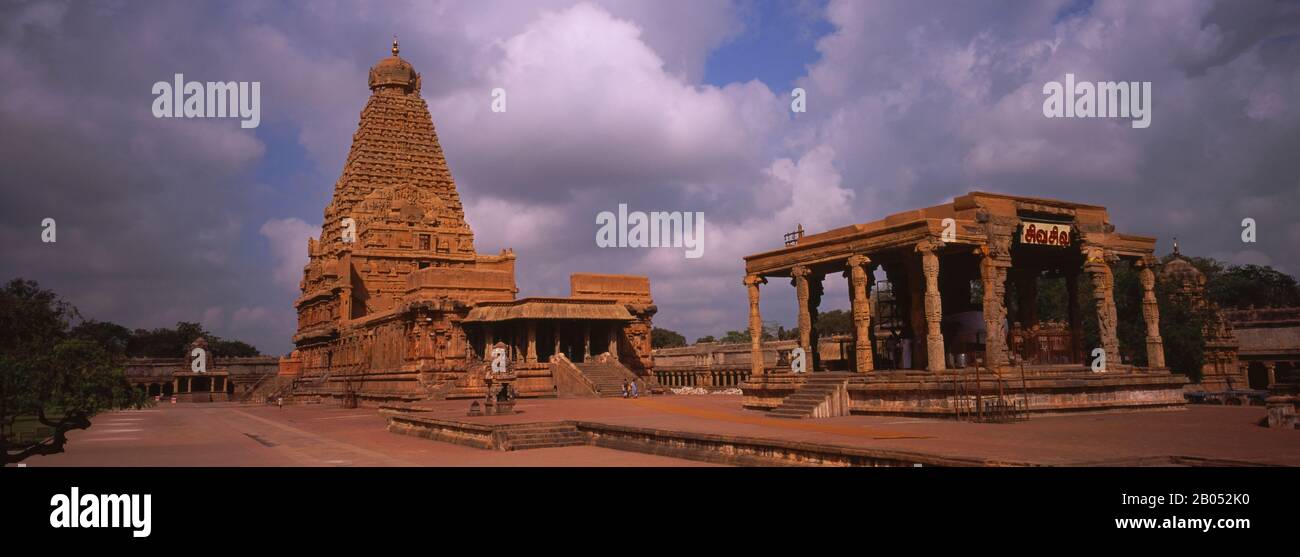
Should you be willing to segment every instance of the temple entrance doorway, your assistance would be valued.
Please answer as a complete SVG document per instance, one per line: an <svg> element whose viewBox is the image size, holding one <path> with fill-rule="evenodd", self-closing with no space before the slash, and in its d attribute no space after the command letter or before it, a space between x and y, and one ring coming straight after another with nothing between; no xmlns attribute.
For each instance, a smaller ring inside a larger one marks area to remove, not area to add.
<svg viewBox="0 0 1300 557"><path fill-rule="evenodd" d="M581 327L570 326L568 327L561 327L559 332L560 338L561 352L571 361L577 363L585 362L585 338Z"/></svg>
<svg viewBox="0 0 1300 557"><path fill-rule="evenodd" d="M536 326L536 350L538 362L547 362L555 353L555 349L557 345L557 330L555 325L552 321L546 320L540 320Z"/></svg>
<svg viewBox="0 0 1300 557"><path fill-rule="evenodd" d="M1268 385L1268 373L1264 364L1259 362L1251 362L1248 367L1248 380L1249 388L1254 389L1267 389Z"/></svg>

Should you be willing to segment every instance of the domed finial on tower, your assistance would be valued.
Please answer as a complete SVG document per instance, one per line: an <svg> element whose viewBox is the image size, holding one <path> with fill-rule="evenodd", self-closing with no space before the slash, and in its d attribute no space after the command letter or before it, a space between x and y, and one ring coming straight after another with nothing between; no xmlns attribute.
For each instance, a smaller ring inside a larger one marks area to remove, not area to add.
<svg viewBox="0 0 1300 557"><path fill-rule="evenodd" d="M1174 238L1173 236L1173 255L1178 256L1180 255L1179 247L1176 235Z"/></svg>
<svg viewBox="0 0 1300 557"><path fill-rule="evenodd" d="M419 75L408 62L399 56L400 49L397 35L394 33L391 49L392 55L381 59L371 68L368 83L372 91L384 88L400 89L404 93L419 93L421 82Z"/></svg>

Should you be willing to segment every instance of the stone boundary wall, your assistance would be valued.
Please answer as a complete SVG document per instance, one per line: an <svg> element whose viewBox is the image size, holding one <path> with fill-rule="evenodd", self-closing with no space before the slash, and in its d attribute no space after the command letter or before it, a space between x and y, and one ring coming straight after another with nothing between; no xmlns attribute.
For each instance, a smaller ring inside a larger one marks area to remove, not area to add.
<svg viewBox="0 0 1300 557"><path fill-rule="evenodd" d="M1097 374L1081 371L1027 375L1023 389L1019 377L1003 379L1002 398L1013 401L1028 397L1028 413L1036 415L1070 413L1151 410L1183 410L1186 404L1183 389L1186 377L1161 372ZM999 382L987 376L983 377L977 390L973 377L950 373L937 376L923 372L878 372L865 377L850 379L847 386L850 414L955 417L959 411L970 412L977 393L986 401L999 395ZM769 374L745 384L743 406L750 409L770 410L779 406L784 398L798 391L808 379L804 376L789 374ZM962 387L960 396L955 382Z"/></svg>
<svg viewBox="0 0 1300 557"><path fill-rule="evenodd" d="M654 349L653 353L657 368L684 369L706 369L710 367L749 367L752 360L750 343L730 343L713 342L699 343L684 347ZM819 339L818 346L820 360L826 363L845 361L848 357L847 351L853 349L852 340L850 336L827 336ZM798 340L766 341L762 343L765 367L771 369L778 366L779 352L794 349L798 344Z"/></svg>
<svg viewBox="0 0 1300 557"><path fill-rule="evenodd" d="M187 358L128 358L125 365L125 374L130 383L171 383L174 372L190 370L191 360ZM228 372L231 379L238 383L254 382L267 375L276 375L279 371L279 358L274 356L260 356L258 357L214 357L211 370L223 369Z"/></svg>

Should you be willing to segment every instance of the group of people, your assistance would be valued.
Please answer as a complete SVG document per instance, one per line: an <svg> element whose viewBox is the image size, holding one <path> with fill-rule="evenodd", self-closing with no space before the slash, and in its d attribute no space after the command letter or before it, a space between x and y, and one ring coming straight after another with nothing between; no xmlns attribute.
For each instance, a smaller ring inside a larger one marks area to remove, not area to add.
<svg viewBox="0 0 1300 557"><path fill-rule="evenodd" d="M626 380L623 383L623 398L639 398L638 385L634 382L630 382Z"/></svg>

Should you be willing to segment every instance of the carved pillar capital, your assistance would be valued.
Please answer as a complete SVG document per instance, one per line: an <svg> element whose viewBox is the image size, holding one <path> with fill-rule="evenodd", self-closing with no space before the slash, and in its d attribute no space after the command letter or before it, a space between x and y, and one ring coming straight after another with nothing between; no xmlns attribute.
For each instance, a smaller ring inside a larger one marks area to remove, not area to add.
<svg viewBox="0 0 1300 557"><path fill-rule="evenodd" d="M749 287L756 288L761 285L767 283L767 278L760 275L747 275L743 280L743 284Z"/></svg>
<svg viewBox="0 0 1300 557"><path fill-rule="evenodd" d="M856 254L847 258L846 265L849 269L860 268L871 264L871 259L864 254Z"/></svg>
<svg viewBox="0 0 1300 557"><path fill-rule="evenodd" d="M1153 292L1155 284L1155 276L1153 270L1149 267L1139 266L1139 279L1144 291L1144 292L1151 291Z"/></svg>
<svg viewBox="0 0 1300 557"><path fill-rule="evenodd" d="M1109 267L1111 263L1115 262L1117 258L1114 253L1100 244L1090 243L1086 243L1081 246L1081 250L1084 255L1085 261L1085 267L1100 265Z"/></svg>

